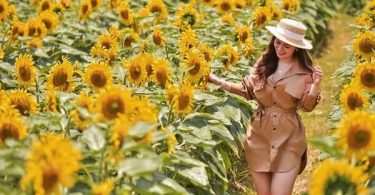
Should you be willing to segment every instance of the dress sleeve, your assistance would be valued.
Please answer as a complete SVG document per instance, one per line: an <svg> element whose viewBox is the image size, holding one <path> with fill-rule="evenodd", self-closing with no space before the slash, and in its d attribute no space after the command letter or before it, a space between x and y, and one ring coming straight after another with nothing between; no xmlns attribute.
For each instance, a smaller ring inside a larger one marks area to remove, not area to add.
<svg viewBox="0 0 375 195"><path fill-rule="evenodd" d="M305 82L305 87L302 96L298 105L298 108L300 108L304 111L306 112L310 112L316 107L319 102L321 98L321 91L319 90L318 94L315 96L309 95L310 89L313 82L311 75L309 75L308 77L307 75Z"/></svg>

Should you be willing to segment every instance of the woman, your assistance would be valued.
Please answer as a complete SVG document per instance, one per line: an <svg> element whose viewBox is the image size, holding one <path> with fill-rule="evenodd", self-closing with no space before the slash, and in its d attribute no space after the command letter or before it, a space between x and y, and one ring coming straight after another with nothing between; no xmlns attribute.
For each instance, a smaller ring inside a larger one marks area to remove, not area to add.
<svg viewBox="0 0 375 195"><path fill-rule="evenodd" d="M313 67L312 60L306 51L312 49L312 45L304 37L307 28L302 23L289 19L282 19L276 27L270 26L265 27L274 35L267 49L257 61L250 75L246 76L241 84L229 83L219 78L212 74L209 77L209 82L221 86L221 88L232 93L242 96L249 100L253 99L257 101L259 106L251 118L251 123L248 128L244 147L249 168L256 190L259 195L282 195L291 194L297 174L301 173L305 167L306 163L306 150L307 146L306 141L305 131L300 117L296 111L299 109L306 111L312 111L320 100L320 84L323 74L320 67Z"/></svg>

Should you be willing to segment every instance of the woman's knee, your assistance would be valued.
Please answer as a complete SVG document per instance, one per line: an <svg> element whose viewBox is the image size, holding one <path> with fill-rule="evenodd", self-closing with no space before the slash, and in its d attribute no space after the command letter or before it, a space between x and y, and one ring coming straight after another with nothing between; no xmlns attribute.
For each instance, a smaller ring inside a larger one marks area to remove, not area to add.
<svg viewBox="0 0 375 195"><path fill-rule="evenodd" d="M255 191L256 191L258 195L271 195L271 173L263 172L251 172L253 182L255 186Z"/></svg>

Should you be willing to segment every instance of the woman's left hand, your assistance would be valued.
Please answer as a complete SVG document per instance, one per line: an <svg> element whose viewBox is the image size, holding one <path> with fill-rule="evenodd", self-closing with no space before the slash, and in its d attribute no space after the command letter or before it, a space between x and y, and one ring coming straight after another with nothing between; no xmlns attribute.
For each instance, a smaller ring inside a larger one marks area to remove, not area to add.
<svg viewBox="0 0 375 195"><path fill-rule="evenodd" d="M320 84L321 81L323 76L323 72L320 66L316 66L315 68L314 66L314 70L312 75L314 84Z"/></svg>

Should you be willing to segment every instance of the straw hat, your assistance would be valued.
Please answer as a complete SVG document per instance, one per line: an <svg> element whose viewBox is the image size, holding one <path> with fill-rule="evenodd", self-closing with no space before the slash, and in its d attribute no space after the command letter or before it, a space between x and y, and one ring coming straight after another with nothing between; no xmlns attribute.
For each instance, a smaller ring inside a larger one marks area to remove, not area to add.
<svg viewBox="0 0 375 195"><path fill-rule="evenodd" d="M307 29L305 25L300 22L290 19L281 19L277 26L266 26L266 29L269 31L276 37L282 41L290 45L303 49L312 49L312 45L311 42L305 39L305 33Z"/></svg>

